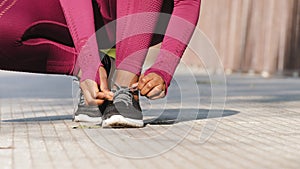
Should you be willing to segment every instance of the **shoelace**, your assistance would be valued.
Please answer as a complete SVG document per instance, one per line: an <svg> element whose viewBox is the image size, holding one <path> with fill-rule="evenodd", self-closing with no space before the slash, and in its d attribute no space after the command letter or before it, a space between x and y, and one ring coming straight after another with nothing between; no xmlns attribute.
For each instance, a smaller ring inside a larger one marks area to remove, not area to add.
<svg viewBox="0 0 300 169"><path fill-rule="evenodd" d="M133 95L132 95L131 91L135 91L137 90L136 87L122 87L115 83L115 85L117 88L118 89L114 91L114 99L113 103L116 104L114 103L122 102L126 104L128 107L130 103L132 106L132 99Z"/></svg>
<svg viewBox="0 0 300 169"><path fill-rule="evenodd" d="M85 101L84 96L81 90L80 93L79 104L77 105L84 106L85 105Z"/></svg>

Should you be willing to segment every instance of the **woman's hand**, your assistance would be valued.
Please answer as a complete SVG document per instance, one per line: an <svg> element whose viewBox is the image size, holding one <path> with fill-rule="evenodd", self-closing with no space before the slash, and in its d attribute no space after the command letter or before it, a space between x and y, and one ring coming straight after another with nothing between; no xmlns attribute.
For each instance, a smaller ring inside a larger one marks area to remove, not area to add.
<svg viewBox="0 0 300 169"><path fill-rule="evenodd" d="M97 84L95 81L88 79L80 83L80 86L83 92L85 99L87 105L101 105L106 100L113 100L113 93L109 90L108 86L106 70L101 66L99 69L100 83L100 92Z"/></svg>
<svg viewBox="0 0 300 169"><path fill-rule="evenodd" d="M138 89L140 90L141 95L148 97L149 99L153 99L153 100L157 99L162 98L165 96L165 92L166 88L165 83L161 76L160 76L155 73L150 73L147 75L141 75L139 79L138 85Z"/></svg>

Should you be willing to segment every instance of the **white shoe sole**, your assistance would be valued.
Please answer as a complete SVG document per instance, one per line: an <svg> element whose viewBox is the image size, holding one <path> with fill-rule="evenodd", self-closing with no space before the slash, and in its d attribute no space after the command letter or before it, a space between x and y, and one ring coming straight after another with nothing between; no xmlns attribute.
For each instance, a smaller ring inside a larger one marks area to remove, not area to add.
<svg viewBox="0 0 300 169"><path fill-rule="evenodd" d="M87 115L81 114L80 114L74 117L74 119L75 122L86 122L97 123L101 124L102 122L102 117L91 117Z"/></svg>
<svg viewBox="0 0 300 169"><path fill-rule="evenodd" d="M144 126L144 124L143 120L138 120L134 119L126 118L121 115L114 115L109 118L110 119L103 120L102 125L103 128L140 128Z"/></svg>

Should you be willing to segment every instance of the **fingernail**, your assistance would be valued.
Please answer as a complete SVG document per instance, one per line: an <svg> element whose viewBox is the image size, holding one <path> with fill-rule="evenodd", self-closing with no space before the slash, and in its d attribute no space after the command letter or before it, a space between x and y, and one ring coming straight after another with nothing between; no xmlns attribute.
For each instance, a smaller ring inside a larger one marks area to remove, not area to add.
<svg viewBox="0 0 300 169"><path fill-rule="evenodd" d="M138 85L138 83L135 83L130 86L132 87L137 87Z"/></svg>

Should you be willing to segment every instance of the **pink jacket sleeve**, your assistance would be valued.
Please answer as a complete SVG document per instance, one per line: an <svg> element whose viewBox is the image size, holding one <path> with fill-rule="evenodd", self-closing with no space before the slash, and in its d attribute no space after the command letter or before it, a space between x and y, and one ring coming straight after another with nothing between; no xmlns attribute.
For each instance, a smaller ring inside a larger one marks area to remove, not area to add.
<svg viewBox="0 0 300 169"><path fill-rule="evenodd" d="M152 67L145 72L146 75L150 73L155 73L161 76L164 79L167 89L170 84L170 82L178 64L188 44L196 26L199 18L200 10L201 0L174 0L174 8L166 33L164 40L163 40L160 52L155 62Z"/></svg>
<svg viewBox="0 0 300 169"><path fill-rule="evenodd" d="M100 60L97 43L95 35L94 20L92 5L92 0L78 0L75 2L68 0L60 0L61 5L65 16L66 21L68 26L78 55L77 56L75 69L81 69L82 73L81 81L88 79L94 80L98 79L97 75L99 67L102 65Z"/></svg>

